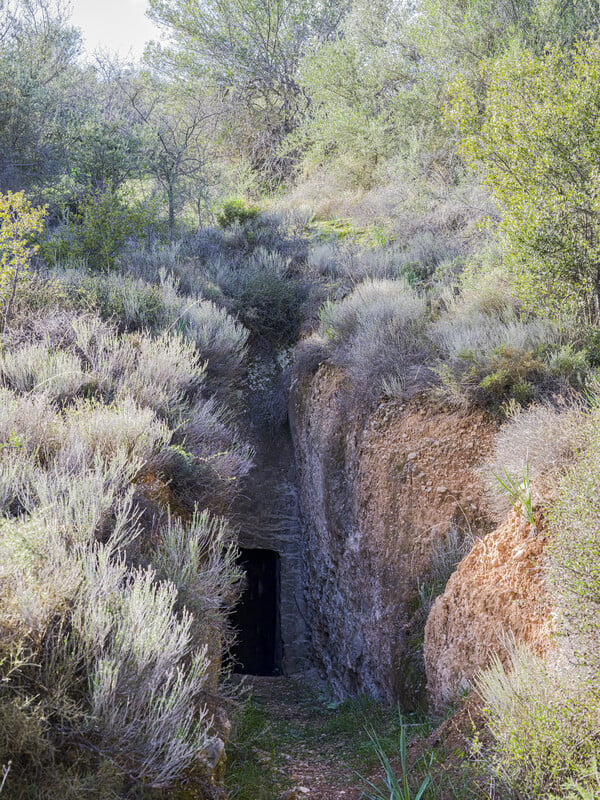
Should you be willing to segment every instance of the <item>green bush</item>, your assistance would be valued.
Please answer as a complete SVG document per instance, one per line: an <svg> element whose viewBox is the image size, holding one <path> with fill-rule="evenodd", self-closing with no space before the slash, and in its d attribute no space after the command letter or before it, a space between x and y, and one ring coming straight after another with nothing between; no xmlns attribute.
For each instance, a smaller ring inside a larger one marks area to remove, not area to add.
<svg viewBox="0 0 600 800"><path fill-rule="evenodd" d="M234 198L225 202L220 210L217 214L217 221L220 227L224 229L231 227L236 223L243 226L247 223L252 222L258 217L259 211L256 207L248 205L243 200Z"/></svg>
<svg viewBox="0 0 600 800"><path fill-rule="evenodd" d="M476 688L483 701L486 726L491 738L487 749L479 743L475 748L485 760L487 770L496 776L507 797L523 799L557 800L566 796L569 787L575 779L582 788L593 786L593 765L600 754L600 742L598 738L597 717L600 710L600 695L592 686L580 680L575 674L552 667L525 649L520 647L512 653L509 666L505 669L497 657L492 661L492 665L478 677Z"/></svg>
<svg viewBox="0 0 600 800"><path fill-rule="evenodd" d="M150 227L156 225L156 215L153 207L140 204L128 205L116 191L109 188L99 193L89 194L77 203L76 209L40 247L40 254L44 261L50 266L72 262L83 261L92 269L107 270L116 266L118 256L128 239L145 237Z"/></svg>
<svg viewBox="0 0 600 800"><path fill-rule="evenodd" d="M596 674L600 666L600 541L598 533L600 529L600 509L597 498L600 494L600 408L595 404L590 412L584 430L585 437L573 464L560 482L558 498L551 510L552 534L548 550L552 591L559 614L559 622L563 645L570 655L574 663Z"/></svg>
<svg viewBox="0 0 600 800"><path fill-rule="evenodd" d="M600 43L592 36L577 41L569 50L549 45L541 55L514 47L495 62L484 62L481 77L488 89L484 104L463 78L455 88L448 115L463 132L462 151L473 168L479 170L491 191L500 212L499 229L510 259L514 280L523 299L535 310L544 308L560 319L573 314L591 324L600 320L600 230L597 195L597 155L600 144L599 130L594 122L600 110Z"/></svg>

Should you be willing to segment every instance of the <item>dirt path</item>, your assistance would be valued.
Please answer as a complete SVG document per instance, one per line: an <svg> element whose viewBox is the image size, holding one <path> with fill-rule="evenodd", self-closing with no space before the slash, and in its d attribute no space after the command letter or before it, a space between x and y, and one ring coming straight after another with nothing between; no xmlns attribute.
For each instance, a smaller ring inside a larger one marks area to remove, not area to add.
<svg viewBox="0 0 600 800"><path fill-rule="evenodd" d="M361 779L362 775L377 776L378 764L365 727L372 726L394 746L397 716L394 711L363 698L336 703L324 693L306 684L282 677L247 677L243 680L251 695L245 731L241 731L237 751L233 750L230 782L231 797L242 800L360 800L365 783Z"/></svg>
<svg viewBox="0 0 600 800"><path fill-rule="evenodd" d="M284 770L293 788L290 792L290 799L295 791L298 798L305 797L311 800L358 800L362 793L357 787L359 779L350 763L355 761L355 755L348 747L347 720L336 719L336 713L342 706L335 709L301 685L285 678L265 678L255 677L251 679L254 702L261 705L268 717L287 727L286 734L283 738L281 754L286 765Z"/></svg>

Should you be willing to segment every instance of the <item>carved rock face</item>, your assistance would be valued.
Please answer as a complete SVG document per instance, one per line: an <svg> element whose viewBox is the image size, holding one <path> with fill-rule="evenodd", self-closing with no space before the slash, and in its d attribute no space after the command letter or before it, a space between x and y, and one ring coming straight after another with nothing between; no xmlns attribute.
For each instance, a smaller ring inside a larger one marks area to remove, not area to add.
<svg viewBox="0 0 600 800"><path fill-rule="evenodd" d="M495 425L482 411L466 412L442 406L419 395L404 403L383 402L371 412L357 407L344 374L325 365L312 377L300 380L293 388L290 414L297 461L304 524L306 578L309 618L317 664L339 694L365 692L411 706L424 687L421 644L428 603L423 601L423 588L433 583L440 551L453 530L464 536L470 527L490 526L483 512L482 488L475 468L490 451Z"/></svg>

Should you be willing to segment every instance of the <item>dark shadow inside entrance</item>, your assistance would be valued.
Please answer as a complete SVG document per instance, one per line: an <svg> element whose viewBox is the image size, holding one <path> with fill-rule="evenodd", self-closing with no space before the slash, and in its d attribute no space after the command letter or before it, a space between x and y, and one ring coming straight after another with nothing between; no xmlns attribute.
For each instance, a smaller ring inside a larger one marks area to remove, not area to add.
<svg viewBox="0 0 600 800"><path fill-rule="evenodd" d="M259 675L276 675L281 673L281 643L279 613L280 579L280 557L275 551L263 549L241 549L239 562L246 575L246 586L232 616L232 622L237 634L237 640L233 648L233 655L236 673Z"/></svg>

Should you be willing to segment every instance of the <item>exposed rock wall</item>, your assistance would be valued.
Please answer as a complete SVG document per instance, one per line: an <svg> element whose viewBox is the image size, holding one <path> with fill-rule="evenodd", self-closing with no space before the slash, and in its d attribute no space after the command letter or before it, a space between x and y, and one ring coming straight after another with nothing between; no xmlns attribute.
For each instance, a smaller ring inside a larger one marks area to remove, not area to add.
<svg viewBox="0 0 600 800"><path fill-rule="evenodd" d="M301 520L292 446L288 431L280 431L274 440L256 438L255 468L245 480L244 495L238 499L232 510L232 517L238 528L238 545L243 548L264 548L278 552L280 560L279 617L282 652L282 669L284 674L291 675L306 672L312 665L311 646L306 623L307 616L303 583L303 554Z"/></svg>
<svg viewBox="0 0 600 800"><path fill-rule="evenodd" d="M547 539L542 530L537 532L514 510L499 528L478 541L449 580L444 592L435 602L426 624L424 651L427 679L427 690L431 706L439 712L464 690L468 689L477 672L489 664L491 654L496 653L504 662L513 641L528 645L539 654L545 653L551 640L551 613L544 581L543 554Z"/></svg>
<svg viewBox="0 0 600 800"><path fill-rule="evenodd" d="M489 451L495 427L481 410L467 414L436 405L434 401L415 396L404 405L396 401L382 403L369 414L357 406L343 373L322 365L315 375L298 380L292 388L290 411L305 530L305 563L309 622L317 664L339 693L368 691L383 698L409 700L416 687L407 669L411 644L422 633L410 629L418 615L420 585L427 582L449 529L481 525L482 489L474 468Z"/></svg>

